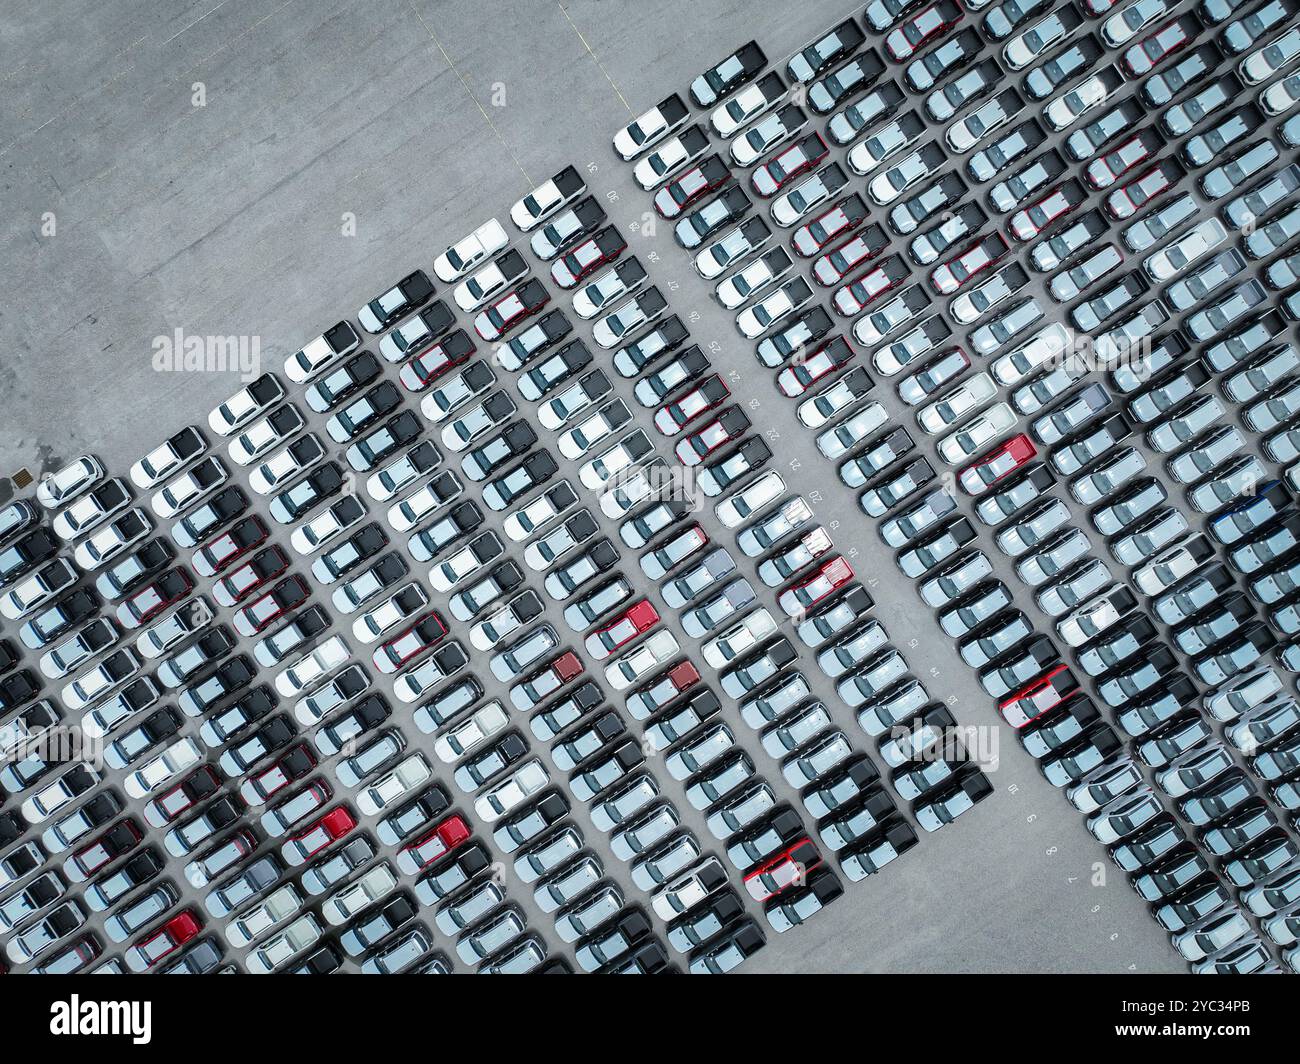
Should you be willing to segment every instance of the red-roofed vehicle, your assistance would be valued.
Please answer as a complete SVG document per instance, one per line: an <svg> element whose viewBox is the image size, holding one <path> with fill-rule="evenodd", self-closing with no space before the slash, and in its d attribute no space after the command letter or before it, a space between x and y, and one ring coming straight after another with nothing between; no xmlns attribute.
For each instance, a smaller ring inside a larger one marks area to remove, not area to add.
<svg viewBox="0 0 1300 1064"><path fill-rule="evenodd" d="M585 649L597 660L602 660L647 631L660 621L659 613L648 600L642 599L623 612L609 624L587 636Z"/></svg>
<svg viewBox="0 0 1300 1064"><path fill-rule="evenodd" d="M959 473L958 480L964 490L971 495L979 495L1033 459L1038 451L1027 435L1019 434L983 456Z"/></svg>

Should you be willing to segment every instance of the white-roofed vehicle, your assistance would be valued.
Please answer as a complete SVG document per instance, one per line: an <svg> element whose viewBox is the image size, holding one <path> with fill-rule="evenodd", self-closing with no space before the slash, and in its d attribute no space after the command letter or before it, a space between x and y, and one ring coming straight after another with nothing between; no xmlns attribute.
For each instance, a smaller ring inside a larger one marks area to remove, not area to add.
<svg viewBox="0 0 1300 1064"><path fill-rule="evenodd" d="M284 366L285 372L291 381L301 384L313 379L330 366L359 347L361 338L349 322L340 321L324 333L312 339L300 350L287 358Z"/></svg>
<svg viewBox="0 0 1300 1064"><path fill-rule="evenodd" d="M55 509L68 503L86 491L106 475L103 465L96 457L84 455L41 480L36 491L37 501L47 509Z"/></svg>

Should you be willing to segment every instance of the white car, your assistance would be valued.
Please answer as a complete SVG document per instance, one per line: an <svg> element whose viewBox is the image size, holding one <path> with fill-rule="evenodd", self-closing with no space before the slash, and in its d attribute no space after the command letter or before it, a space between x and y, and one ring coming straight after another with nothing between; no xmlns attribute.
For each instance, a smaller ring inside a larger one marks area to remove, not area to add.
<svg viewBox="0 0 1300 1064"><path fill-rule="evenodd" d="M293 698L343 665L350 657L350 649L341 635L335 635L321 644L311 652L301 657L277 676L274 683L277 691L283 698Z"/></svg>
<svg viewBox="0 0 1300 1064"><path fill-rule="evenodd" d="M1293 74L1264 89L1258 97L1261 108L1270 116L1274 117L1282 115L1294 108L1300 103L1300 74Z"/></svg>
<svg viewBox="0 0 1300 1064"><path fill-rule="evenodd" d="M620 399L616 399L577 425L561 434L558 439L557 446L562 456L572 461L582 458L596 445L618 430L630 420L631 415L625 403Z"/></svg>
<svg viewBox="0 0 1300 1064"><path fill-rule="evenodd" d="M365 518L367 509L356 494L346 494L327 508L299 526L291 533L290 542L295 551L302 555L309 555Z"/></svg>
<svg viewBox="0 0 1300 1064"><path fill-rule="evenodd" d="M312 380L332 365L359 347L360 337L348 322L340 322L325 333L312 339L300 350L287 358L284 365L285 374L295 383L301 384Z"/></svg>
<svg viewBox="0 0 1300 1064"><path fill-rule="evenodd" d="M1058 359L1071 349L1074 341L1073 331L1058 323L1053 323L1038 332L1018 348L994 360L990 367L991 374L998 383L1006 387L1013 387L1023 381L1053 360Z"/></svg>
<svg viewBox="0 0 1300 1064"><path fill-rule="evenodd" d="M364 815L370 816L377 815L397 802L405 795L424 785L433 777L432 769L423 755L417 752L410 755L397 764L394 768L369 785L358 795L357 804L359 811Z"/></svg>
<svg viewBox="0 0 1300 1064"><path fill-rule="evenodd" d="M368 477L366 484L367 493L377 502L385 502L430 476L441 462L441 458L431 441L426 440Z"/></svg>
<svg viewBox="0 0 1300 1064"><path fill-rule="evenodd" d="M535 758L525 762L503 779L481 795L475 802L475 812L486 823L493 823L509 813L545 787L549 781L549 774L539 759Z"/></svg>
<svg viewBox="0 0 1300 1064"><path fill-rule="evenodd" d="M764 289L778 281L792 268L792 260L783 248L777 248L751 262L739 270L718 282L714 290L715 297L722 306L730 311L738 309Z"/></svg>
<svg viewBox="0 0 1300 1064"><path fill-rule="evenodd" d="M437 593L449 594L452 589L481 569L486 563L478 553L479 540L478 539L444 560L430 570L428 577L430 585ZM484 536L489 539L495 534L488 531Z"/></svg>
<svg viewBox="0 0 1300 1064"><path fill-rule="evenodd" d="M607 350L616 347L635 330L657 319L667 308L666 302L657 288L652 288L628 300L595 323L593 327L593 337L598 345Z"/></svg>
<svg viewBox="0 0 1300 1064"><path fill-rule="evenodd" d="M374 642L404 620L421 612L428 604L428 597L420 585L412 581L401 587L380 604L365 613L353 622L353 634L356 639L367 644Z"/></svg>
<svg viewBox="0 0 1300 1064"><path fill-rule="evenodd" d="M1107 45L1113 49L1118 49L1128 42L1145 27L1165 13L1168 9L1167 0L1136 0L1136 2L1111 15L1102 23L1101 34Z"/></svg>
<svg viewBox="0 0 1300 1064"><path fill-rule="evenodd" d="M228 940L233 947L241 949L292 917L302 907L302 899L297 888L291 883L285 883L262 900L232 918L226 926L225 932Z"/></svg>
<svg viewBox="0 0 1300 1064"><path fill-rule="evenodd" d="M511 253L487 264L453 290L453 298L459 308L467 314L477 311L516 280L528 272L527 263L516 253ZM518 267L508 274L503 266L512 264L506 260L513 260Z"/></svg>
<svg viewBox="0 0 1300 1064"><path fill-rule="evenodd" d="M206 441L196 426L187 426L132 465L129 472L132 482L141 489L151 489L189 462L201 456L207 449Z"/></svg>
<svg viewBox="0 0 1300 1064"><path fill-rule="evenodd" d="M130 506L131 498L124 481L115 478L98 486L90 492L78 498L56 514L51 524L52 530L64 541L71 541L97 527L107 520Z"/></svg>
<svg viewBox="0 0 1300 1064"><path fill-rule="evenodd" d="M1205 219L1161 250L1147 257L1143 262L1143 269L1154 282L1161 283L1171 280L1227 239L1227 229L1215 216Z"/></svg>
<svg viewBox="0 0 1300 1064"><path fill-rule="evenodd" d="M324 458L326 453L316 434L310 433L273 455L250 473L249 486L260 495L270 495Z"/></svg>
<svg viewBox="0 0 1300 1064"><path fill-rule="evenodd" d="M590 320L598 315L616 299L636 291L647 279L647 274L637 259L631 258L607 269L582 286L573 296L573 307L576 314L584 320Z"/></svg>
<svg viewBox="0 0 1300 1064"><path fill-rule="evenodd" d="M229 444L228 452L232 460L241 465L248 465L297 433L306 425L303 417L292 404L287 404L254 422Z"/></svg>
<svg viewBox="0 0 1300 1064"><path fill-rule="evenodd" d="M384 898L396 888L398 879L387 861L383 861L368 870L325 900L321 908L322 915L331 926L341 926L368 907Z"/></svg>
<svg viewBox="0 0 1300 1064"><path fill-rule="evenodd" d="M1241 78L1249 85L1256 85L1268 80L1285 67L1300 57L1300 27L1293 27L1285 32L1263 47L1253 52L1240 63L1238 69Z"/></svg>
<svg viewBox="0 0 1300 1064"><path fill-rule="evenodd" d="M675 919L702 902L716 889L727 882L726 873L717 857L709 855L667 882L651 895L652 907L657 915L666 922Z"/></svg>
<svg viewBox="0 0 1300 1064"><path fill-rule="evenodd" d="M74 561L84 572L94 572L127 549L148 537L153 530L152 523L143 510L137 508L128 511L116 520L95 530L90 536L78 543L74 551Z"/></svg>
<svg viewBox="0 0 1300 1064"><path fill-rule="evenodd" d="M454 244L436 258L433 265L435 274L445 283L454 283L473 270L475 266L506 246L508 239L505 229L494 217L476 228L470 235Z"/></svg>
<svg viewBox="0 0 1300 1064"><path fill-rule="evenodd" d="M103 465L96 457L84 455L41 480L36 491L37 501L47 509L55 509L68 503L86 491L106 475Z"/></svg>
<svg viewBox="0 0 1300 1064"><path fill-rule="evenodd" d="M55 558L30 574L20 582L6 590L0 601L0 614L10 620L20 620L73 585L78 579L77 571L62 558Z"/></svg>
<svg viewBox="0 0 1300 1064"><path fill-rule="evenodd" d="M735 319L738 330L748 339L757 339L806 303L812 296L812 291L806 280L801 277L795 277L738 314Z"/></svg>
<svg viewBox="0 0 1300 1064"><path fill-rule="evenodd" d="M569 510L577 501L577 495L568 481L561 481L540 495L524 504L506 517L503 523L505 534L514 542L523 542L552 520Z"/></svg>
<svg viewBox="0 0 1300 1064"><path fill-rule="evenodd" d="M444 763L453 764L509 726L509 715L499 700L492 700L482 706L465 719L452 726L435 740L434 753Z"/></svg>
<svg viewBox="0 0 1300 1064"><path fill-rule="evenodd" d="M690 112L679 96L673 94L635 119L616 133L612 139L614 150L625 161L629 162L672 134L688 121Z"/></svg>
<svg viewBox="0 0 1300 1064"><path fill-rule="evenodd" d="M127 681L138 673L142 665L140 657L130 647L123 647L99 662L94 668L65 685L61 693L61 699L68 709L75 712L84 709Z"/></svg>
<svg viewBox="0 0 1300 1064"><path fill-rule="evenodd" d="M182 474L153 495L151 505L156 515L165 519L175 517L214 491L229 479L229 470L217 456L211 456Z"/></svg>
<svg viewBox="0 0 1300 1064"><path fill-rule="evenodd" d="M585 487L594 492L603 490L606 485L648 454L653 453L653 447L644 431L636 430L617 444L586 462L579 469L579 478Z"/></svg>
<svg viewBox="0 0 1300 1064"><path fill-rule="evenodd" d="M698 127L694 127L681 136L676 136L665 142L651 154L638 162L634 168L633 176L642 189L648 192L658 188L699 156L709 144Z"/></svg>
<svg viewBox="0 0 1300 1064"><path fill-rule="evenodd" d="M137 800L143 800L151 793L177 777L204 759L203 751L194 739L187 737L176 741L126 777L123 786L128 795Z"/></svg>
<svg viewBox="0 0 1300 1064"><path fill-rule="evenodd" d="M272 374L264 374L212 410L208 418L209 428L223 437L230 435L279 402L285 395L284 388Z"/></svg>
<svg viewBox="0 0 1300 1064"><path fill-rule="evenodd" d="M392 528L399 533L408 531L423 522L438 510L453 501L445 495L438 483L434 482L423 486L404 499L390 507L387 512L387 519Z"/></svg>
<svg viewBox="0 0 1300 1064"><path fill-rule="evenodd" d="M87 793L86 783L92 782L92 786L100 781L99 773L91 766L84 764L71 769L36 793L24 800L21 807L23 817L29 825L37 825L55 814ZM75 775L78 779L75 784L69 780ZM0 875L4 875L6 870L0 868Z"/></svg>
<svg viewBox="0 0 1300 1064"><path fill-rule="evenodd" d="M918 411L916 416L918 424L925 433L932 435L945 431L964 417L978 410L995 399L998 392L997 386L987 372L981 372L966 379Z"/></svg>
<svg viewBox="0 0 1300 1064"><path fill-rule="evenodd" d="M487 362L480 360L472 363L456 374L446 377L421 400L421 412L431 422L437 424L478 396L482 395L496 383L496 378L491 366Z"/></svg>
<svg viewBox="0 0 1300 1064"><path fill-rule="evenodd" d="M806 118L796 105L791 104L780 111L766 116L749 127L742 136L733 141L730 146L729 155L736 165L747 168L755 164L760 158L791 139L800 132L806 123Z"/></svg>
<svg viewBox="0 0 1300 1064"><path fill-rule="evenodd" d="M253 974L268 974L285 964L295 956L313 946L321 937L321 928L314 915L308 911L295 920L279 933L267 939L251 950L245 961L246 969Z"/></svg>
<svg viewBox="0 0 1300 1064"><path fill-rule="evenodd" d="M586 192L586 184L571 165L518 201L511 207L510 216L513 223L522 231L529 232Z"/></svg>
<svg viewBox="0 0 1300 1064"><path fill-rule="evenodd" d="M710 114L710 122L716 132L725 139L731 138L750 122L784 102L785 96L771 94L762 87L764 80L748 85L738 91L728 100L718 105Z"/></svg>
<svg viewBox="0 0 1300 1064"><path fill-rule="evenodd" d="M605 667L606 680L615 691L622 691L644 679L671 660L679 651L679 644L672 632L663 628L651 635L632 650L616 659Z"/></svg>
<svg viewBox="0 0 1300 1064"><path fill-rule="evenodd" d="M715 514L725 527L733 529L749 518L765 509L785 493L786 485L780 474L774 470L768 470L742 489L715 504Z"/></svg>
<svg viewBox="0 0 1300 1064"><path fill-rule="evenodd" d="M776 622L766 608L759 607L748 614L739 622L718 636L709 640L703 645L702 652L707 663L716 669L720 669L773 634L777 628Z"/></svg>
<svg viewBox="0 0 1300 1064"><path fill-rule="evenodd" d="M973 457L991 445L998 437L1012 429L1016 422L1016 416L1008 404L1000 402L965 423L950 435L943 438L936 447L939 457L950 465L959 463Z"/></svg>
<svg viewBox="0 0 1300 1064"><path fill-rule="evenodd" d="M39 664L42 674L49 679L61 679L86 662L115 645L121 637L120 629L111 615L102 615L84 626L73 635L41 655Z"/></svg>

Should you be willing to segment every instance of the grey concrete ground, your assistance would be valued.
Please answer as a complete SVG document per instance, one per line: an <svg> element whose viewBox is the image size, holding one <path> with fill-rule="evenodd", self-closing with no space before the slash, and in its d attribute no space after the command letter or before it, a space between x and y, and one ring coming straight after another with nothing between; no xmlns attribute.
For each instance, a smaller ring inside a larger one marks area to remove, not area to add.
<svg viewBox="0 0 1300 1064"><path fill-rule="evenodd" d="M237 372L159 372L152 367L156 336L256 336L268 369L314 334L493 214L566 163L596 165L588 181L626 232L649 204L608 146L612 131L750 36L760 39L774 60L847 13L843 4L628 3L323 3L198 2L6 6L0 14L0 187L3 191L0 351L0 473L53 468L84 450L96 453L116 472L183 424L196 422L240 384ZM1166 940L1071 810L1005 733L993 798L865 884L847 885L846 896L804 929L772 940L746 970L847 971L1180 971ZM761 398L761 426L782 433L778 454L804 458L798 489L824 488L819 517L840 522L836 543L860 548L889 632L936 698L956 694L962 722L989 725L995 710L886 555L802 427L673 247L664 226L654 280L682 282L670 299L678 313L699 312L693 336L723 343L717 365L744 373L743 395ZM531 912L530 923L556 946L548 918ZM779 783L779 771L759 752L760 772Z"/></svg>

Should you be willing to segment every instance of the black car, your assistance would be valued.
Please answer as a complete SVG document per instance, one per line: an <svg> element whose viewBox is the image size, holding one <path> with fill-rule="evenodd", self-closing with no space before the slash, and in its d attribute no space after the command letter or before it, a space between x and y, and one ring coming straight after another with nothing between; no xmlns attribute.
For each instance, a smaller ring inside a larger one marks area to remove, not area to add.
<svg viewBox="0 0 1300 1064"><path fill-rule="evenodd" d="M353 570L363 562L382 551L389 541L386 533L377 522L370 522L338 545L323 553L312 565L312 574L323 584L333 583Z"/></svg>
<svg viewBox="0 0 1300 1064"><path fill-rule="evenodd" d="M297 520L322 501L341 491L344 485L344 476L340 467L334 462L329 462L314 470L306 476L275 496L271 501L269 509L272 517L281 524L289 524Z"/></svg>
<svg viewBox="0 0 1300 1064"><path fill-rule="evenodd" d="M183 548L192 548L246 510L249 504L248 496L239 488L232 486L223 490L190 514L173 524L171 534L176 543Z"/></svg>
<svg viewBox="0 0 1300 1064"><path fill-rule="evenodd" d="M358 313L358 319L366 331L375 334L381 332L399 319L425 303L433 293L434 287L423 270L417 270L400 279L394 286L368 302Z"/></svg>
<svg viewBox="0 0 1300 1064"><path fill-rule="evenodd" d="M711 107L734 92L761 72L767 64L767 58L758 43L752 40L709 68L692 82L689 91L695 105L702 108Z"/></svg>
<svg viewBox="0 0 1300 1064"><path fill-rule="evenodd" d="M59 542L49 529L41 527L31 531L12 543L0 553L0 587L12 583L30 569L55 555L59 548Z"/></svg>

